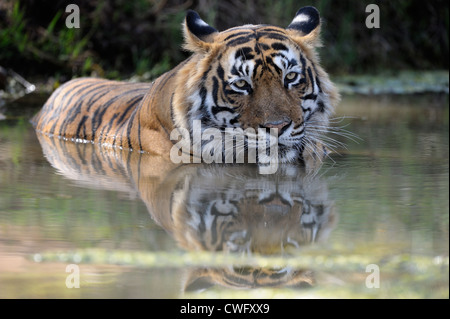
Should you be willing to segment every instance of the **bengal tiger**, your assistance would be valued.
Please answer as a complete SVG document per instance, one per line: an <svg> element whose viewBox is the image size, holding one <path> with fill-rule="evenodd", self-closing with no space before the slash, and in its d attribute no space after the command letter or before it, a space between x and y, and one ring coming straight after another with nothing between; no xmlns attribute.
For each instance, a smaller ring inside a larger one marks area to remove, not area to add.
<svg viewBox="0 0 450 319"><path fill-rule="evenodd" d="M209 251L248 257L255 255L270 256L288 256L305 246L326 241L336 223L337 215L333 203L328 197L327 185L322 179L309 177L300 167L292 164L282 164L276 174L270 176L261 174L253 167L241 166L204 166L182 177L169 193L165 187L159 188L155 196L161 200L165 197L170 198L170 215L156 207L152 210L156 221L164 221L165 229L172 234L179 246L189 251ZM264 288L304 288L315 286L317 282L314 269L307 269L288 266L252 266L244 264L239 265L231 264L213 267L196 267L187 270L181 287L185 293L196 292L215 286L235 289Z"/></svg>
<svg viewBox="0 0 450 319"><path fill-rule="evenodd" d="M321 135L329 125L329 118L340 99L337 90L320 64L316 48L320 46L320 13L313 7L304 7L298 11L287 29L270 25L244 25L220 32L208 24L194 11L188 11L183 24L185 42L183 47L192 53L190 57L151 83L131 83L92 78L80 78L69 81L55 91L32 121L37 131L77 142L88 141L102 145L168 157L173 147L180 141L181 133L176 140L171 139L171 132L188 132L193 142L195 138L194 121L201 123L201 132L214 127L226 139L227 129L263 129L268 137L270 128L276 132L279 162L315 161L327 155L326 143L322 143ZM246 137L240 146L234 145L231 150L235 157L240 151L258 147ZM195 146L179 150L192 157L196 157ZM206 147L209 140L196 141L201 148ZM228 156L224 151L221 156Z"/></svg>
<svg viewBox="0 0 450 319"><path fill-rule="evenodd" d="M58 173L84 187L124 192L140 199L144 202L151 218L171 236L180 248L189 251L219 252L250 257L254 254L284 256L296 252L304 246L326 241L337 222L337 213L333 202L329 197L327 185L325 179L307 174L305 167L293 164L281 164L280 168L274 175L260 175L256 165L210 165L200 164L176 165L159 156L103 147L89 143L68 143L62 139L52 138L44 134L37 134L45 156ZM295 267L268 267L225 264L217 267L198 267L187 269L181 284L183 293L191 293L212 286L231 288L283 287L301 288L316 285L315 269L299 269Z"/></svg>

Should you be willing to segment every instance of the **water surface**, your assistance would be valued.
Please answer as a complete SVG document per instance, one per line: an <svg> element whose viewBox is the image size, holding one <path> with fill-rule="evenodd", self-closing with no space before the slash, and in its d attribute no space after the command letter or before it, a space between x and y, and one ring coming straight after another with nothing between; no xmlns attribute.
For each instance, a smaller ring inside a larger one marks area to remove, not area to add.
<svg viewBox="0 0 450 319"><path fill-rule="evenodd" d="M410 96L345 96L341 104L335 123L360 137L352 139L329 135L347 144L347 149L339 147L316 175L307 174L299 166L283 165L275 175L260 175L254 167L242 166L197 165L178 167L151 157L118 153L89 144L76 144L36 135L27 119L38 109L32 104L17 104L0 124L0 298L215 298L219 297L294 298L448 298L449 206L449 120L447 95L414 95ZM80 272L80 288L66 288L67 265L76 264Z"/></svg>

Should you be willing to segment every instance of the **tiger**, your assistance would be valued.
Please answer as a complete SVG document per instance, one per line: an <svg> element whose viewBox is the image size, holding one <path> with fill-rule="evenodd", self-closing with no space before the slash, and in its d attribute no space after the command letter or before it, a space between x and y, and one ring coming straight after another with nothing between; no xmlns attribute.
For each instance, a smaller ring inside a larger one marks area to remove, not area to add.
<svg viewBox="0 0 450 319"><path fill-rule="evenodd" d="M104 147L90 143L68 143L62 139L56 139L44 134L37 134L46 158L59 174L81 186L124 193L143 201L151 219L169 234L181 250L199 252L218 252L228 255L251 257L253 255L274 256L290 256L306 246L326 242L337 223L338 213L333 200L329 198L328 186L324 178L308 174L306 168L300 165L286 163L273 175L261 175L255 165L242 164L236 165L218 165L196 164L176 165L160 156ZM213 285L230 289L251 289L261 287L307 288L317 284L315 269L305 269L288 266L278 266L236 265L225 262L224 265L185 268L180 284L183 294L196 293Z"/></svg>
<svg viewBox="0 0 450 319"><path fill-rule="evenodd" d="M188 58L150 83L132 83L93 78L77 78L63 84L51 95L40 111L31 121L38 132L76 142L92 142L103 146L148 153L169 159L175 146L179 153L187 154L192 162L204 153L195 151L207 147L210 140L195 140L197 131L205 132L209 129L217 129L222 140L226 140L229 130L262 132L263 141L275 136L277 151L274 158L281 163L305 163L322 161L330 153L322 136L329 126L329 119L340 99L338 90L320 64L317 48L321 46L320 34L321 18L316 8L310 6L300 8L287 28L268 25L243 25L220 32L200 18L198 12L188 10L183 23L184 43L183 48L191 53ZM235 138L231 148L225 149L219 142L216 160L223 163L226 156L236 159L239 152L247 152L258 147L258 142L246 135L238 146ZM184 132L188 134L192 145L186 147L178 143L185 137Z"/></svg>
<svg viewBox="0 0 450 319"><path fill-rule="evenodd" d="M254 167L238 166L203 166L174 185L174 189L169 192L164 187L158 188L157 196L160 200L170 195L170 213L154 208L154 220L164 221L165 227L172 235L180 247L188 251L207 251L249 257L254 255L265 256L288 256L299 251L302 247L326 241L337 222L337 214L333 201L329 199L326 183L317 177L312 178L297 166L292 164L283 164L275 174L270 176L261 174ZM186 294L200 292L215 286L231 289L278 288L289 288L302 289L318 285L315 270L294 267L287 265L279 266L275 265L269 266L248 265L244 263L220 266L194 267L187 269L182 282L182 291Z"/></svg>

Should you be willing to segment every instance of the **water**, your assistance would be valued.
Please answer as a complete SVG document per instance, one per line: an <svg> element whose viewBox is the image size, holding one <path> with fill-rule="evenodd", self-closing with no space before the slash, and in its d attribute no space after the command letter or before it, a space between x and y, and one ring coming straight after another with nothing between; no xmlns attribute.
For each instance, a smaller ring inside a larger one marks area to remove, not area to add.
<svg viewBox="0 0 450 319"><path fill-rule="evenodd" d="M358 135L358 140L336 137L347 144L347 149L340 148L315 176L308 175L297 166L285 165L274 175L260 175L253 166L188 166L175 168L169 163L151 157L117 153L88 144L76 144L37 136L27 120L37 109L31 104L16 106L6 120L0 121L0 298L244 298L449 298L449 130L448 96L421 95L417 96L363 97L345 97L336 116L347 116L337 124ZM76 284L78 275L80 288L67 288Z"/></svg>

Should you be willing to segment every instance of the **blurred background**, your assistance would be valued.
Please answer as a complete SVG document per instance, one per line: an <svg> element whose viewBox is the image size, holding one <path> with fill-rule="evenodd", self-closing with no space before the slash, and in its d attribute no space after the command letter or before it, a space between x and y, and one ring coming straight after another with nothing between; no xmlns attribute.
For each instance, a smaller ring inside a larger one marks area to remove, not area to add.
<svg viewBox="0 0 450 319"><path fill-rule="evenodd" d="M321 50L322 64L329 73L336 76L364 74L395 74L400 71L421 71L448 70L449 42L449 25L448 2L440 0L427 1L409 0L384 1L326 0L290 0L284 1L266 0L232 1L212 0L0 0L0 64L4 78L9 69L30 81L42 81L63 82L77 76L97 76L115 79L123 79L138 75L144 80L149 80L170 69L189 55L181 50L182 40L181 24L188 9L193 9L199 12L203 19L220 31L231 27L248 23L255 24L261 23L286 26L291 22L297 10L303 6L310 5L317 7L323 20L322 35L324 46ZM380 7L380 29L370 29L366 27L366 6L373 3ZM73 3L80 7L80 29L70 29L65 26L66 17L70 14L65 12L66 6Z"/></svg>

